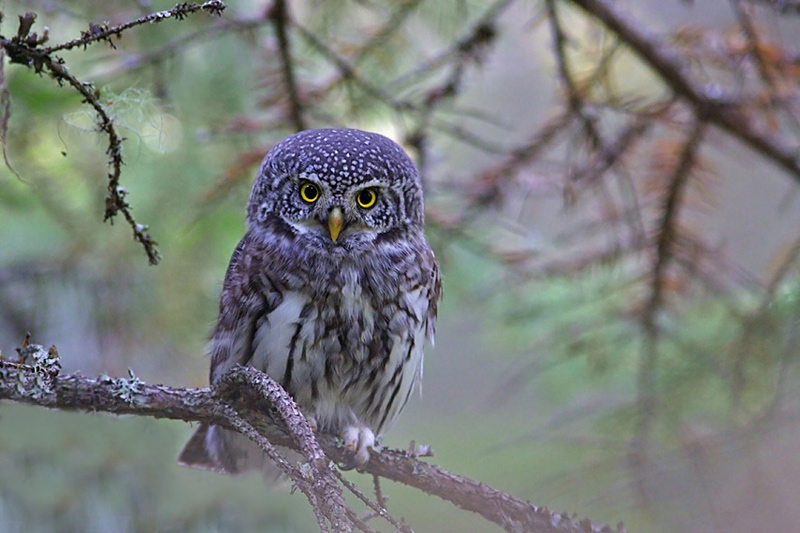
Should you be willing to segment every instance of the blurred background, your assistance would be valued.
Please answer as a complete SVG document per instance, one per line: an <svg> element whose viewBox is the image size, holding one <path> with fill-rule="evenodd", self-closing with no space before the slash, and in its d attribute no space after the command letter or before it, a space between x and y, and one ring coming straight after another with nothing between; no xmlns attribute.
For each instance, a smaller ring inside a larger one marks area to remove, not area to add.
<svg viewBox="0 0 800 533"><path fill-rule="evenodd" d="M404 449L411 440L433 446L434 463L540 505L641 532L800 531L800 400L797 387L800 326L800 177L703 120L637 55L570 1L290 1L285 18L268 0L232 0L220 19L201 14L132 28L108 43L60 53L73 76L93 82L124 140L122 183L134 216L158 243L161 261L153 267L122 217L104 225L108 138L97 132L95 115L76 93L33 71L5 61L4 77L11 99L6 138L8 165L0 167L0 353L11 358L29 330L37 344L57 345L65 372L126 377L129 368L145 382L190 387L207 385L206 337L216 317L218 292L232 250L243 233L245 208L258 161L279 139L304 127L348 126L384 133L404 145L418 163L426 185L428 236L443 267L445 293L435 348L427 351L423 395L412 400L385 442ZM284 489L266 490L258 474L235 479L179 467L174 460L193 428L181 422L50 411L3 402L0 406L0 532L315 531L317 526L304 497ZM778 144L797 147L800 23L792 2L647 2L622 4L640 30L675 47L680 65L704 87L742 104L746 121ZM77 37L92 23L120 24L174 5L163 1L4 1L0 36L16 35L19 13L37 12L36 32L48 26L51 45ZM419 532L496 531L500 529L432 497L385 481L390 511ZM350 476L368 491L372 479Z"/></svg>

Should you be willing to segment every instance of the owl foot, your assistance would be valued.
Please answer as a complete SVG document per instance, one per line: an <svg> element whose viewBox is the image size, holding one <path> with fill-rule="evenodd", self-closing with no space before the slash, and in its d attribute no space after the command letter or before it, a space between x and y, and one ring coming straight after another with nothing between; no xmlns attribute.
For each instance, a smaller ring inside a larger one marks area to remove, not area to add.
<svg viewBox="0 0 800 533"><path fill-rule="evenodd" d="M344 470L350 470L354 468L364 466L368 461L370 456L369 453L370 448L374 448L376 440L374 433L369 428L362 426L348 426L341 432L341 438L344 444L345 456L345 463L340 467Z"/></svg>

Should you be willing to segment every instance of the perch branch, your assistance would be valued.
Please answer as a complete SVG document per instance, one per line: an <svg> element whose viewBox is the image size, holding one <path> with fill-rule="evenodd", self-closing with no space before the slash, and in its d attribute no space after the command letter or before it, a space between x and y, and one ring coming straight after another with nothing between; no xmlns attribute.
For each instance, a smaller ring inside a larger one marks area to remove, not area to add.
<svg viewBox="0 0 800 533"><path fill-rule="evenodd" d="M94 379L74 374L60 376L57 358L51 363L45 358L43 363L29 364L0 360L0 399L57 409L145 416L211 424L240 431L249 425L273 444L301 450L313 459L319 471L330 472L325 456L336 462L346 462L345 451L338 447L334 436L323 434L316 436L323 456L313 443L313 435L304 434L299 447L296 437L290 436L298 422L296 415L282 409L293 399L266 375L254 369L240 367L232 370L217 388L189 389L146 384L134 377L127 379L102 377ZM538 507L474 480L448 472L442 468L420 461L410 451L384 450L373 454L363 470L367 473L405 484L450 502L463 509L477 513L511 532L613 532L611 528ZM290 426L288 431L269 414L271 408L287 414ZM234 389L251 397L249 401L237 401L233 406L229 404L228 395ZM232 410L248 424L242 425L231 414ZM270 405L270 410L258 408L259 403ZM320 478L311 476L315 483L322 483ZM252 402L252 396L258 397L260 402ZM352 516L348 516L348 523L352 523ZM624 531L620 524L616 531Z"/></svg>
<svg viewBox="0 0 800 533"><path fill-rule="evenodd" d="M327 458L317 442L309 423L301 413L293 399L273 380L265 373L257 371L251 367L238 367L226 374L216 386L214 391L216 395L226 400L244 394L252 396L253 401L250 405L265 402L275 409L289 431L295 446L299 449L309 464L311 484L305 476L292 478L309 498L314 508L321 507L332 525L335 531L350 531L354 528L347 513L341 490L336 479L333 465ZM256 430L243 418L249 433ZM253 436L247 435L258 443L258 432ZM240 427L235 428L241 431Z"/></svg>

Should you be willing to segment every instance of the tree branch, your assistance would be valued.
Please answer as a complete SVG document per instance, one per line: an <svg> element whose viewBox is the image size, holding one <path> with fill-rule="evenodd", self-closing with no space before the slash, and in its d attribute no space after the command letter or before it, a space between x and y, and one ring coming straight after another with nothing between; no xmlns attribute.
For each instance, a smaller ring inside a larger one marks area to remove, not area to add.
<svg viewBox="0 0 800 533"><path fill-rule="evenodd" d="M122 32L136 26L147 24L157 23L170 18L181 20L190 14L200 11L205 11L212 15L220 16L227 6L220 0L211 0L201 4L195 4L181 3L169 10L152 13L120 25L110 26L104 23L99 25L93 23L89 23L89 31L81 32L81 37L42 50L42 54L50 54L57 51L69 50L76 47L85 47L90 44L101 41L107 41L112 47L116 47L111 40L112 36L120 37Z"/></svg>
<svg viewBox="0 0 800 533"><path fill-rule="evenodd" d="M657 314L662 309L665 297L667 268L674 255L674 246L679 230L679 217L681 208L684 207L683 197L697 159L705 127L705 123L697 122L693 127L684 144L669 181L663 200L663 210L657 229L655 255L653 259L650 287L650 294L643 311L641 321L644 337L644 343L637 376L637 405L638 413L635 434L631 444L631 462L638 485L638 497L647 504L647 493L641 481L650 440L651 429L654 423L659 400L656 377L658 366L660 338L660 331L657 321Z"/></svg>
<svg viewBox="0 0 800 533"><path fill-rule="evenodd" d="M751 120L742 105L726 98L715 84L702 85L695 81L687 68L687 63L677 49L662 41L645 29L642 24L624 11L621 7L607 0L570 0L594 17L614 33L650 66L675 93L689 101L695 107L698 117L724 130L788 172L800 184L800 150L782 137L771 133Z"/></svg>
<svg viewBox="0 0 800 533"><path fill-rule="evenodd" d="M92 83L81 81L69 72L64 60L53 53L104 41L115 47L111 38L121 36L122 32L133 27L149 23L154 23L171 18L180 20L197 11L205 11L218 17L227 6L219 0L211 0L202 4L178 4L170 10L153 13L117 26L90 23L88 31L81 32L81 37L50 47L43 47L50 37L46 27L41 36L31 32L37 15L31 12L21 15L17 34L9 39L0 34L0 48L9 58L11 63L22 64L38 74L45 72L54 78L59 85L69 84L82 98L83 102L91 106L96 114L98 130L108 136L109 144L107 150L109 170L107 180L104 220L113 222L115 216L121 213L132 230L134 240L142 244L151 265L157 264L160 258L157 249L157 242L152 239L145 224L137 223L126 200L127 190L120 185L123 161L122 150L123 138L118 133L112 117L100 101L100 93ZM4 155L5 151L5 124L10 111L7 104L3 104L3 94L2 77L0 77L0 120Z"/></svg>
<svg viewBox="0 0 800 533"><path fill-rule="evenodd" d="M314 436L291 397L267 375L250 367L237 367L230 371L216 388L189 389L146 384L131 374L129 379L102 377L92 379L75 374L59 375L60 365L55 347L47 351L35 344L22 348L20 363L0 359L0 399L57 409L144 416L213 424L244 433L262 446L263 440L300 451L310 460L311 474L305 473L307 481L314 485L312 495L326 494L327 502L316 502L329 511L327 518L338 517L347 527L341 528L334 522L330 522L335 531L352 529L354 516L340 507L341 489L330 485L330 477L335 475L328 458L339 463L347 461L344 450L338 447L334 436L323 434ZM612 532L611 528L538 507L481 483L418 460L412 452L389 449L373 453L363 472L405 484L446 500L463 509L477 513L511 532ZM277 422L270 412L276 412L289 426ZM620 523L615 531L624 531ZM230 399L235 391L237 399Z"/></svg>
<svg viewBox="0 0 800 533"><path fill-rule="evenodd" d="M309 498L315 508L320 507L336 531L352 531L353 526L347 512L341 490L335 477L334 466L327 458L317 442L311 427L292 398L273 380L266 374L251 367L237 367L225 375L214 388L214 393L223 400L236 399L243 393L251 397L253 401L247 405L256 405L265 401L276 410L280 418L288 429L294 444L300 450L310 467L310 479L314 481L310 484L307 476L291 477ZM260 434L251 435L255 428L246 423L250 439L258 443ZM272 448L271 443L267 442L267 449Z"/></svg>

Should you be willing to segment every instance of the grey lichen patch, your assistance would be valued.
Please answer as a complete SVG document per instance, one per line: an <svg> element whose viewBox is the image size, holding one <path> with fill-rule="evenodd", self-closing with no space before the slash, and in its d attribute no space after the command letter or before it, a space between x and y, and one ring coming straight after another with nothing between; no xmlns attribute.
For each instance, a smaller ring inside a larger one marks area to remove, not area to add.
<svg viewBox="0 0 800 533"><path fill-rule="evenodd" d="M303 463L299 465L299 470L301 474L306 480L310 481L314 481L314 470L312 466L307 462L303 462Z"/></svg>
<svg viewBox="0 0 800 533"><path fill-rule="evenodd" d="M434 457L434 453L431 446L426 444L418 444L413 440L411 440L406 450L407 455L412 458L416 459L424 457Z"/></svg>
<svg viewBox="0 0 800 533"><path fill-rule="evenodd" d="M36 372L50 376L58 375L61 369L61 365L59 355L55 344L45 351L43 346L38 344L29 344L19 350L20 363L33 367Z"/></svg>
<svg viewBox="0 0 800 533"><path fill-rule="evenodd" d="M20 369L25 368L32 370L27 372L14 372L15 380L15 388L20 395L26 395L36 399L43 398L52 392L53 381L60 372L61 366L57 350L54 346L47 350L41 345L29 343L27 338L22 347L18 349ZM2 378L7 379L9 373L3 373Z"/></svg>
<svg viewBox="0 0 800 533"><path fill-rule="evenodd" d="M48 353L42 345L31 343L26 343L18 350L19 358L19 363L33 366L43 361L48 357Z"/></svg>
<svg viewBox="0 0 800 533"><path fill-rule="evenodd" d="M110 384L113 394L130 405L136 405L137 395L143 393L145 384L135 375L131 369L128 369L129 379L121 378L112 378L107 375L103 375L99 376L98 381L105 384Z"/></svg>

